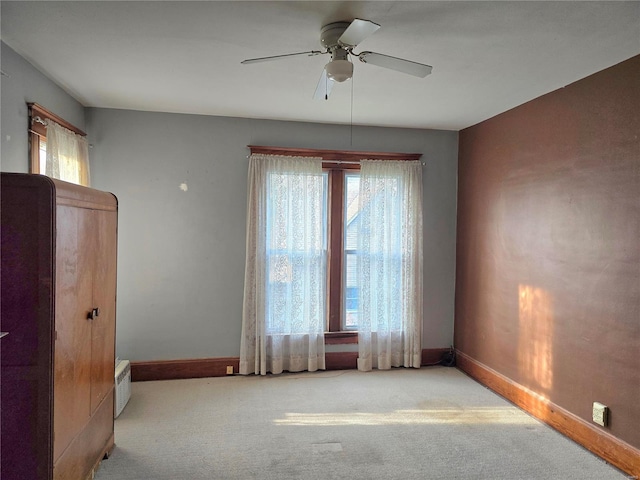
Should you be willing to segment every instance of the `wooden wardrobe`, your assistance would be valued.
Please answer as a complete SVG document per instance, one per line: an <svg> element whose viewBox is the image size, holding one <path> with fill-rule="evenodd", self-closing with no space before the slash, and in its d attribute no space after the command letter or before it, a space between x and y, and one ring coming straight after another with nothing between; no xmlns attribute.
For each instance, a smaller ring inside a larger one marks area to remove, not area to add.
<svg viewBox="0 0 640 480"><path fill-rule="evenodd" d="M113 449L116 277L117 221L117 199L112 194L56 180L40 175L1 173L1 277L0 330L8 333L0 342L1 372L1 441L0 476L3 480L84 480L92 477L94 469Z"/></svg>

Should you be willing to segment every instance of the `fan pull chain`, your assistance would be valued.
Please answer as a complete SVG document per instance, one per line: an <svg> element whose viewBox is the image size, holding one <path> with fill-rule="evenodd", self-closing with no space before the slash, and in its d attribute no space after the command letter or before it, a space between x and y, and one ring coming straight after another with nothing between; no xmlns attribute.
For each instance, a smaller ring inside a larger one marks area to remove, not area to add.
<svg viewBox="0 0 640 480"><path fill-rule="evenodd" d="M328 101L328 77L329 76L325 75L325 100Z"/></svg>
<svg viewBox="0 0 640 480"><path fill-rule="evenodd" d="M354 82L354 78L352 75L351 82L351 102L350 123L350 145L352 148L353 144L353 102Z"/></svg>

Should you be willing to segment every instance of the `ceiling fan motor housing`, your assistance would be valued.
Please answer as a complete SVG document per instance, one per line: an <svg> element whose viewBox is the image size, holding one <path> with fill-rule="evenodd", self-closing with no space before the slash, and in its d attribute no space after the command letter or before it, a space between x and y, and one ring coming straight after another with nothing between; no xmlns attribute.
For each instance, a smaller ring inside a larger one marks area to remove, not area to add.
<svg viewBox="0 0 640 480"><path fill-rule="evenodd" d="M324 26L321 30L321 37L320 39L322 46L332 51L336 48L340 46L338 40L349 26L351 22L335 22Z"/></svg>

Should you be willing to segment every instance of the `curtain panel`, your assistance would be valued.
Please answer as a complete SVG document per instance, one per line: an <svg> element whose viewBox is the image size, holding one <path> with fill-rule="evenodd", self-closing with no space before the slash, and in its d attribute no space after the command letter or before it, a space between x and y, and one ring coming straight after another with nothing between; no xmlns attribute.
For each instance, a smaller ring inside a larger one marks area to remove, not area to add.
<svg viewBox="0 0 640 480"><path fill-rule="evenodd" d="M402 366L419 368L421 361L421 347L423 304L423 264L422 163L415 161L394 161L362 160L361 165L359 206L360 212L356 273L359 292L360 314L358 325L358 340L359 348L358 369L364 371Z"/></svg>
<svg viewBox="0 0 640 480"><path fill-rule="evenodd" d="M245 281L239 373L244 374L262 374L325 369L324 348L327 246L324 226L326 222L326 179L322 171L322 160L318 158L293 157L253 154L249 160Z"/></svg>
<svg viewBox="0 0 640 480"><path fill-rule="evenodd" d="M85 186L89 186L89 166L88 143L85 138L50 120L46 120L46 163L45 174L50 177Z"/></svg>

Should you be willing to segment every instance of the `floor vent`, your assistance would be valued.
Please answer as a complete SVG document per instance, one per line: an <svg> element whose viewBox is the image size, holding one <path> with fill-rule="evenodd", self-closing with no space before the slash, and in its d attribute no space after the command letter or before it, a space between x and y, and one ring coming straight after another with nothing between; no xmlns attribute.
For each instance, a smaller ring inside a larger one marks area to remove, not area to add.
<svg viewBox="0 0 640 480"><path fill-rule="evenodd" d="M114 418L118 417L126 405L130 398L131 394L131 373L130 362L127 360L120 360L117 364L115 370L115 401Z"/></svg>

